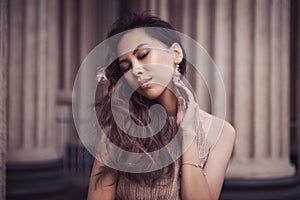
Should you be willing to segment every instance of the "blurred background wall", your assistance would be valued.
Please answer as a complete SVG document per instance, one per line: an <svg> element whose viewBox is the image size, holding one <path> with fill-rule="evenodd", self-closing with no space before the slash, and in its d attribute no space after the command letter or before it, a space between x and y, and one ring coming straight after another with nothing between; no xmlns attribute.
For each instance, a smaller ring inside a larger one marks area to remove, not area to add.
<svg viewBox="0 0 300 200"><path fill-rule="evenodd" d="M169 22L179 31L191 37L202 45L208 52L219 68L226 88L226 119L233 124L237 132L237 139L220 199L300 199L300 173L299 169L300 157L300 29L300 3L296 0L115 0L0 0L0 48L0 87L1 91L0 102L0 174L0 199L85 199L90 172L93 159L81 144L73 124L71 109L73 84L78 70L82 61L95 46L105 39L106 34L113 21L128 12L139 12L147 10ZM190 70L187 75L199 97L201 107L210 112L213 105L219 106L218 98L211 100L205 82ZM210 74L209 84L214 84L216 77L209 70L205 73ZM213 91L216 98L221 94L217 87Z"/></svg>

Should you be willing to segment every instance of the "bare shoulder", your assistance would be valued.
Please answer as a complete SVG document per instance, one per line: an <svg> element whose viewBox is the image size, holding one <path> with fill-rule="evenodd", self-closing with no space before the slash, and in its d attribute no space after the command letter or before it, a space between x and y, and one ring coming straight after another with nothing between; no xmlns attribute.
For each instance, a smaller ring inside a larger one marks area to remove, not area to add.
<svg viewBox="0 0 300 200"><path fill-rule="evenodd" d="M224 120L224 126L223 124L222 134L228 135L228 137L232 137L235 138L236 136L236 131L234 127L228 122Z"/></svg>
<svg viewBox="0 0 300 200"><path fill-rule="evenodd" d="M202 110L201 111L200 118L204 131L208 132L206 136L209 144L209 154L204 168L207 174L207 182L211 189L211 193L214 197L214 199L218 199L221 190L225 175L232 153L235 141L236 135L235 129L233 127L230 123L224 120L210 114Z"/></svg>
<svg viewBox="0 0 300 200"><path fill-rule="evenodd" d="M215 147L214 146L221 141L228 144L227 145L231 143L233 145L235 141L236 136L236 132L233 126L227 121L219 118L205 111L200 109L200 118L204 131L206 134L210 144L211 144L211 147Z"/></svg>
<svg viewBox="0 0 300 200"><path fill-rule="evenodd" d="M224 148L229 148L231 152L232 151L236 138L236 132L234 128L229 122L225 121L224 122L223 126L219 139L216 144L216 148L220 147L221 148L226 149Z"/></svg>

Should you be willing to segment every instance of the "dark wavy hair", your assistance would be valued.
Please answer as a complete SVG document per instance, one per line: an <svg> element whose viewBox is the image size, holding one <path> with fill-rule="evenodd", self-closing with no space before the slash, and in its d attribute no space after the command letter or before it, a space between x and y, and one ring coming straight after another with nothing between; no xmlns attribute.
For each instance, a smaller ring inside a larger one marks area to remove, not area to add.
<svg viewBox="0 0 300 200"><path fill-rule="evenodd" d="M159 149L165 146L173 138L176 133L172 124L167 120L161 131L153 136L148 138L139 138L131 136L123 132L117 125L112 114L112 106L111 104L113 92L118 87L120 94L116 108L120 114L121 120L128 121L128 118L124 117L122 119L122 113L124 113L124 104L126 103L122 98L130 88L129 84L123 84L120 86L116 86L119 79L124 75L118 63L118 59L114 59L105 70L106 81L103 83L99 82L97 93L101 93L102 97L96 100L96 111L98 120L108 139L117 146L127 151L139 153L142 152L151 152ZM151 15L147 13L138 14L130 13L117 20L112 26L111 30L108 34L107 39L118 34L124 34L125 31L129 31L136 28L153 27L157 27L161 29L144 29L146 34L160 41L169 47L175 42L181 44L180 36L176 33L171 25L157 17ZM119 171L106 166L101 167L96 175L97 177L96 186L107 174L113 174L115 178L115 182L113 184L117 182L119 176L136 182L140 184L145 184L149 186L154 186L161 177L171 176L174 172L174 163L173 163L166 167L152 172L144 173L131 173ZM129 108L130 117L135 123L141 126L145 126L150 123L149 109L151 106L158 103L154 100L150 100L136 92L133 92L132 96L130 97ZM185 53L183 49L183 60L179 64L181 74L185 74L186 68ZM117 51L116 47L123 35L117 40L114 40L114 44L110 44L110 53L116 53ZM121 155L115 155L116 152L108 151L110 155L108 156L123 156ZM159 120L160 116L154 116ZM180 140L177 144L181 145Z"/></svg>

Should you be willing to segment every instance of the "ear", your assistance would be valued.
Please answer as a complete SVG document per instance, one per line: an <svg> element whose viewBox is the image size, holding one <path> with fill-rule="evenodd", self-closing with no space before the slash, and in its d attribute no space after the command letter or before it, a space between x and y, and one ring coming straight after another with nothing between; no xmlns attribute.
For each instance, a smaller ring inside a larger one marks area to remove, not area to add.
<svg viewBox="0 0 300 200"><path fill-rule="evenodd" d="M175 42L176 43L173 43L170 48L170 49L173 53L174 57L174 63L180 63L182 61L183 57L183 52L181 47L180 44L179 44Z"/></svg>

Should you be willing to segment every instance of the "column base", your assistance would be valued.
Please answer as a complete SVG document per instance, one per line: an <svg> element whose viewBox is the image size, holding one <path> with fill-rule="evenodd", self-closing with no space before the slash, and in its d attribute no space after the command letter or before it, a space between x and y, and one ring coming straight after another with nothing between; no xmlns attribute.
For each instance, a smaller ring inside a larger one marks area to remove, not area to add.
<svg viewBox="0 0 300 200"><path fill-rule="evenodd" d="M226 177L229 178L233 178L237 177L245 179L258 179L279 178L283 178L293 176L295 173L295 166L291 164L288 158L282 158L284 159L275 158L277 159L248 160L244 162L236 160L232 160L229 165L226 173Z"/></svg>
<svg viewBox="0 0 300 200"><path fill-rule="evenodd" d="M23 163L7 163L7 199L28 199L34 199L34 196L39 195L39 196L44 195L50 194L52 195L56 193L61 192L67 189L67 182L65 178L64 171L63 162L62 158L57 160L41 162Z"/></svg>
<svg viewBox="0 0 300 200"><path fill-rule="evenodd" d="M295 176L283 178L265 179L225 179L222 192L219 200L254 200L252 199L259 200L280 200L284 199L293 200L299 200L300 194L300 175Z"/></svg>

